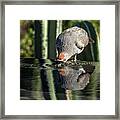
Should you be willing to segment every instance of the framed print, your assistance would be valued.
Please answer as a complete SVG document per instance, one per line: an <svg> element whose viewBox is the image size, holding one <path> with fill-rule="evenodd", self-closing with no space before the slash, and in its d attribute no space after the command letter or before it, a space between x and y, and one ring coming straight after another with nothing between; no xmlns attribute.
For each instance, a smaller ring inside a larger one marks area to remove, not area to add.
<svg viewBox="0 0 120 120"><path fill-rule="evenodd" d="M119 13L120 5L117 0L103 1L83 1L79 0L79 1L11 1L1 1L1 62L0 66L1 70L1 118L4 119L119 119Z"/></svg>

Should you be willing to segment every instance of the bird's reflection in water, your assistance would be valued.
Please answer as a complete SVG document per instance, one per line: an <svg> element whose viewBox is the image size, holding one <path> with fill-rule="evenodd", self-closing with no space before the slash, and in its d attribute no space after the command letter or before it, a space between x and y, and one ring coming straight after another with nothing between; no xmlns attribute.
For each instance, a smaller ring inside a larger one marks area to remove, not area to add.
<svg viewBox="0 0 120 120"><path fill-rule="evenodd" d="M62 87L65 91L66 97L67 99L71 99L70 96L72 91L79 90L81 90L85 89L85 88L88 84L90 81L90 77L93 72L95 68L95 66L89 65L85 65L87 66L82 66L77 68L66 66L59 69L58 69L60 77L61 83L62 83L61 85L61 89Z"/></svg>
<svg viewBox="0 0 120 120"><path fill-rule="evenodd" d="M82 90L86 87L89 82L91 73L94 71L95 67L96 66L85 66L78 68L71 67L67 66L66 66L62 68L61 68L58 70L60 75L60 79L62 80L62 85L61 87L67 90Z"/></svg>

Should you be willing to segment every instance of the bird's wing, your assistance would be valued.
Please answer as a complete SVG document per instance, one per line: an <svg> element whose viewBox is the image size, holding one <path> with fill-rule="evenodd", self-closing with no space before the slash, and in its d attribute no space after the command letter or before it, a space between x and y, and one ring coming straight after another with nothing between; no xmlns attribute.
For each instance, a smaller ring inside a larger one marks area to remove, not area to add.
<svg viewBox="0 0 120 120"><path fill-rule="evenodd" d="M80 45L81 44L77 41L75 41L75 46L82 51L84 50L84 46Z"/></svg>
<svg viewBox="0 0 120 120"><path fill-rule="evenodd" d="M76 40L76 44L79 49L82 47L86 47L88 45L89 41L88 33L83 29L81 27L77 32L76 30L78 37Z"/></svg>

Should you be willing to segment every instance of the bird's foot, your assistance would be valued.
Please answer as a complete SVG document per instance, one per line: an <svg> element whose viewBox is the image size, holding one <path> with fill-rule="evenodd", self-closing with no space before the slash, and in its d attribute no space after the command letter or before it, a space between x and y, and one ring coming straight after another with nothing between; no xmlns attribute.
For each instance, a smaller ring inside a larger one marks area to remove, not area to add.
<svg viewBox="0 0 120 120"><path fill-rule="evenodd" d="M77 54L76 54L73 61L74 61L75 64L77 64Z"/></svg>

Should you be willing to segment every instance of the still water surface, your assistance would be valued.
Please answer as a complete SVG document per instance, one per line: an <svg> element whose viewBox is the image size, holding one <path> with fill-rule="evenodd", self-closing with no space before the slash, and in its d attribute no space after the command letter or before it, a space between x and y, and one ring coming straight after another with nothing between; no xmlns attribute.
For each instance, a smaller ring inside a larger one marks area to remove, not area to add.
<svg viewBox="0 0 120 120"><path fill-rule="evenodd" d="M72 61L68 61L67 63L63 63L48 59L44 59L26 58L21 58L20 71L20 99L23 100L99 100L100 98L100 67L99 62L87 62L77 61L76 63Z"/></svg>

